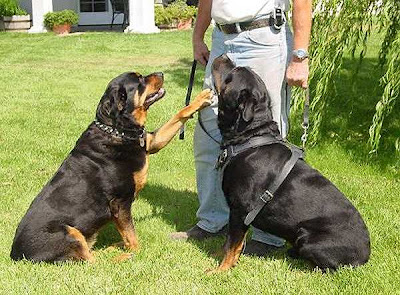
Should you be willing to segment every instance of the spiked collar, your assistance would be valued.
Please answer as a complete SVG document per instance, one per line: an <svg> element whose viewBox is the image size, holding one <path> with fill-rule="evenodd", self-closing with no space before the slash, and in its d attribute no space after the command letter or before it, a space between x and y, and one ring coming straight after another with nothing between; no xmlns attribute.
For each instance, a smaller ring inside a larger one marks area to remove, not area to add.
<svg viewBox="0 0 400 295"><path fill-rule="evenodd" d="M124 141L139 141L140 146L144 148L146 141L146 132L144 128L139 128L136 130L119 130L116 128L112 126L103 123L97 120L97 117L94 121L94 123L99 129L108 134L120 139Z"/></svg>

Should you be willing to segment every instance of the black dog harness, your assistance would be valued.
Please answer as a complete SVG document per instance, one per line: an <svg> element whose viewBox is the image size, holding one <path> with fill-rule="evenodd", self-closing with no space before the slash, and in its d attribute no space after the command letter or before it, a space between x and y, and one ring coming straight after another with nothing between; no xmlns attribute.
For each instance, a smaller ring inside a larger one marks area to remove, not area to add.
<svg viewBox="0 0 400 295"><path fill-rule="evenodd" d="M146 132L144 128L140 128L137 130L119 130L116 128L112 126L110 126L100 122L96 119L95 118L94 124L101 130L108 134L125 141L136 141L138 140L141 147L144 147L146 142Z"/></svg>
<svg viewBox="0 0 400 295"><path fill-rule="evenodd" d="M259 197L253 209L247 215L244 222L247 226L251 224L265 205L274 198L274 194L278 189L291 171L298 160L304 158L304 154L302 149L290 143L285 141L281 138L277 138L270 135L262 135L264 136L253 137L243 144L231 145L222 150L216 164L216 168L221 170L222 175L225 168L232 159L241 153L251 148L274 144L280 144L289 148L291 152L291 157L285 164L280 173L264 192Z"/></svg>

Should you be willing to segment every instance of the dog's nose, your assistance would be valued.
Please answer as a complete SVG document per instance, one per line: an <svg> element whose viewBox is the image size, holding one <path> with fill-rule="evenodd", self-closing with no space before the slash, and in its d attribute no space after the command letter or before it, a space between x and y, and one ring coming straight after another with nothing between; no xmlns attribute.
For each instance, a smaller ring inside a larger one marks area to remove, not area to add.
<svg viewBox="0 0 400 295"><path fill-rule="evenodd" d="M155 74L155 75L161 78L163 78L164 74L161 72L157 72L153 74Z"/></svg>

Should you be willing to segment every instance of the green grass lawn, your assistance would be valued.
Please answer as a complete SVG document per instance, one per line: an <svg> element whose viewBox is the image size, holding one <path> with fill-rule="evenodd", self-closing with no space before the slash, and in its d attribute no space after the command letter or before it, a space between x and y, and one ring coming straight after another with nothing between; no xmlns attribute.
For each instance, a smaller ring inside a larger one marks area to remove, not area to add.
<svg viewBox="0 0 400 295"><path fill-rule="evenodd" d="M238 267L226 273L208 276L203 272L218 265L219 259L212 255L223 243L222 239L203 242L178 242L169 240L168 233L178 230L185 230L196 222L195 214L198 204L196 194L192 139L194 119L187 125L185 142L174 139L170 145L151 158L149 180L132 209L142 250L130 260L117 264L111 260L124 251L106 249L110 244L121 239L112 224L103 229L94 248L97 261L93 263L37 264L10 261L9 254L16 227L33 199L57 169L83 131L94 118L96 106L109 80L122 72L135 70L144 74L159 71L164 71L167 96L151 108L147 129L157 128L183 105L191 63L191 32L164 32L156 35L130 35L118 33L90 33L60 37L49 34L30 35L24 34L0 34L0 274L0 294L262 294L400 294L400 248L399 155L395 153L390 138L399 136L400 118L393 115L387 124L385 133L389 139L378 157L369 155L365 144L375 104L379 95L378 79L380 71L376 65L377 47L371 49L354 85L350 82L351 70L358 63L347 57L337 82L337 94L330 101L320 142L307 151L307 160L336 184L359 210L364 218L371 234L372 252L370 262L356 269L345 268L333 273L325 274L311 268L304 262L290 259L283 251L264 258L242 256ZM293 142L299 143L300 128L295 123L291 131ZM203 73L201 69L197 72L195 93L199 93Z"/></svg>

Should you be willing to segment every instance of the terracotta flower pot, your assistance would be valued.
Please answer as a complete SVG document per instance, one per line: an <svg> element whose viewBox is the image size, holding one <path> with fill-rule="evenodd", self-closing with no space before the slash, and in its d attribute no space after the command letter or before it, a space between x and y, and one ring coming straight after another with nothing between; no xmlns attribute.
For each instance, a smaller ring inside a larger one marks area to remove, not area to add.
<svg viewBox="0 0 400 295"><path fill-rule="evenodd" d="M66 34L70 33L71 29L71 24L63 24L61 25L55 25L52 30L54 32L57 34Z"/></svg>
<svg viewBox="0 0 400 295"><path fill-rule="evenodd" d="M177 29L179 30L183 30L190 29L192 25L192 20L191 18L187 20L180 20L177 25Z"/></svg>

